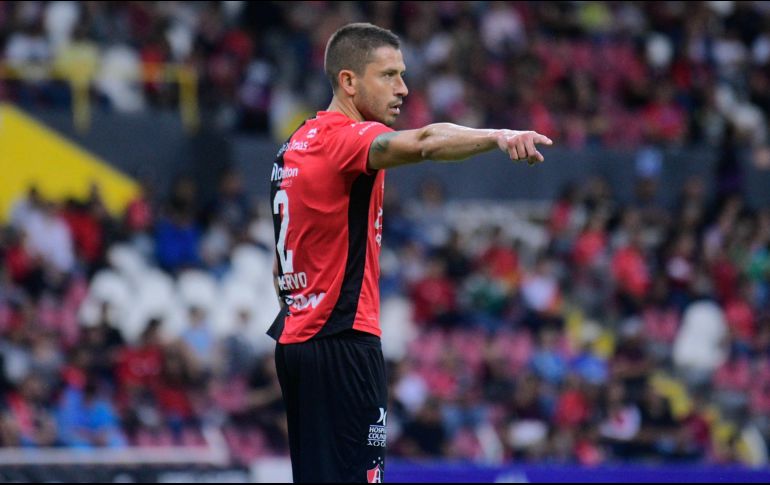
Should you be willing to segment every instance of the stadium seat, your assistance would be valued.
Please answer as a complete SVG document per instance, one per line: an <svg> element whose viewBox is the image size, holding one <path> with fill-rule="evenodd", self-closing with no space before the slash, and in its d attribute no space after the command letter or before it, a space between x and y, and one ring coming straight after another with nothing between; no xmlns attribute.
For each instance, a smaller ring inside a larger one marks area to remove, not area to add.
<svg viewBox="0 0 770 485"><path fill-rule="evenodd" d="M130 283L135 285L146 271L148 266L140 252L135 248L128 244L117 244L110 247L107 253L107 259L110 265Z"/></svg>
<svg viewBox="0 0 770 485"><path fill-rule="evenodd" d="M200 270L187 270L180 273L177 277L176 285L178 294L181 301L184 305L201 307L209 313L215 308L219 300L219 289L216 281L212 275Z"/></svg>
<svg viewBox="0 0 770 485"><path fill-rule="evenodd" d="M130 342L135 342L138 338L151 318L160 318L163 322L162 333L166 339L172 339L180 334L184 327L183 311L175 296L174 283L171 277L158 269L150 269L138 278L134 292L132 302L127 312L121 328L124 338Z"/></svg>
<svg viewBox="0 0 770 485"><path fill-rule="evenodd" d="M124 277L117 271L106 269L97 273L91 281L86 297L80 309L78 317L82 325L91 326L98 324L103 304L107 304L110 320L119 324L122 320L124 315L132 300L132 292L130 286Z"/></svg>
<svg viewBox="0 0 770 485"><path fill-rule="evenodd" d="M673 361L680 369L688 374L690 378L697 381L702 380L704 375L709 376L726 360L727 355L722 343L727 333L727 326L723 311L714 303L706 301L698 301L690 305L685 311L680 329L676 337L673 348Z"/></svg>

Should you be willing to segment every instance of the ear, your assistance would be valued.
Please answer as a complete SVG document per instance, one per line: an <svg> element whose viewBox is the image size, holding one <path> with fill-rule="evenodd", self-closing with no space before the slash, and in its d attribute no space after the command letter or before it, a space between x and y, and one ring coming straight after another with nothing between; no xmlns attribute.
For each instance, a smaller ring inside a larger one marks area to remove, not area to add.
<svg viewBox="0 0 770 485"><path fill-rule="evenodd" d="M339 88L349 96L354 96L356 93L356 74L351 70L341 70L338 74L338 84Z"/></svg>

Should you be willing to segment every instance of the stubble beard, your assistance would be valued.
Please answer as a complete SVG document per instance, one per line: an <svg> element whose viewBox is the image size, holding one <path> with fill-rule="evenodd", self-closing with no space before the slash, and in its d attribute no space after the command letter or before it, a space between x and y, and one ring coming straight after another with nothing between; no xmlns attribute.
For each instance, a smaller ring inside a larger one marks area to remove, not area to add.
<svg viewBox="0 0 770 485"><path fill-rule="evenodd" d="M376 102L371 99L367 91L363 90L361 92L361 104L364 110L359 109L366 121L374 121L379 122L389 127L394 124L397 117L389 114L387 105L381 110L379 110Z"/></svg>

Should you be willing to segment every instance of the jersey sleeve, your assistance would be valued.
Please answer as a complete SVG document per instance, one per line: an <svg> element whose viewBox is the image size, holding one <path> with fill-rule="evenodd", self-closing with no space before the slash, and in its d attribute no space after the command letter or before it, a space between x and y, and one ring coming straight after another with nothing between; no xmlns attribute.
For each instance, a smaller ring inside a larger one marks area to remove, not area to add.
<svg viewBox="0 0 770 485"><path fill-rule="evenodd" d="M356 175L364 173L369 174L372 172L368 168L368 156L370 145L379 134L395 131L380 122L360 122L350 124L338 130L330 140L329 150L331 157L337 164L341 173Z"/></svg>

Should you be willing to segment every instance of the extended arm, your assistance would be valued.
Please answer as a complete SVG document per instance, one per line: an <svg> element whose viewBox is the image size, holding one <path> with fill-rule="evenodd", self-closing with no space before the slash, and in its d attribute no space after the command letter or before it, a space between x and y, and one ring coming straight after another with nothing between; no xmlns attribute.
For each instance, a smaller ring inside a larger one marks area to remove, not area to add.
<svg viewBox="0 0 770 485"><path fill-rule="evenodd" d="M458 161L497 148L501 149L513 160L526 160L531 164L542 162L544 158L534 145L539 144L551 145L552 141L548 137L532 131L477 129L469 128L449 123L436 123L419 129L392 132L381 134L372 142L369 153L369 168L380 169L429 160L444 161Z"/></svg>

